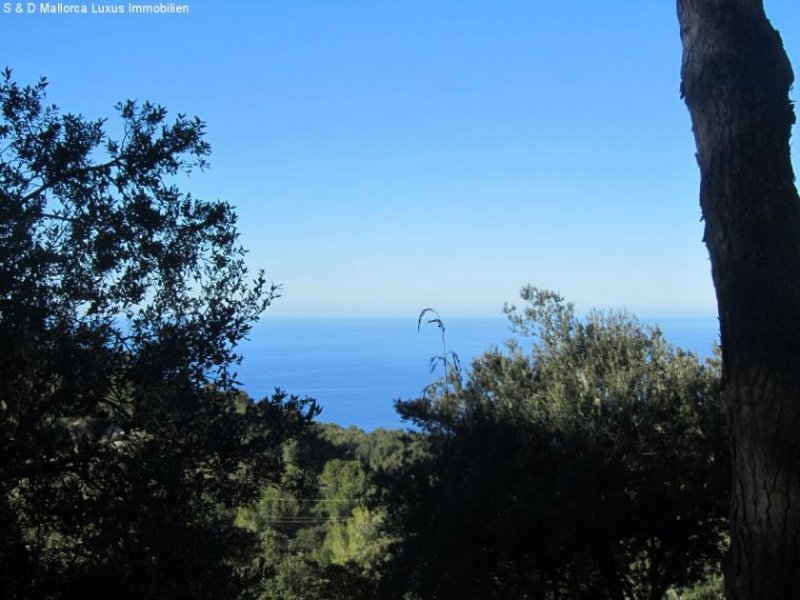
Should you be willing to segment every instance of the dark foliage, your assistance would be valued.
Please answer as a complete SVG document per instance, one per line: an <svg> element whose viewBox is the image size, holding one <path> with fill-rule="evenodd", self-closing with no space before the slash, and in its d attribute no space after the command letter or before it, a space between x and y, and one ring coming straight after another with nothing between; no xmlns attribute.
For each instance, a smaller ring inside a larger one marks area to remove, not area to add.
<svg viewBox="0 0 800 600"><path fill-rule="evenodd" d="M231 597L238 585L232 565L249 544L246 532L232 528L232 507L253 497L265 479L280 474L282 441L296 434L315 411L313 404L279 393L257 404L236 392L232 367L239 360L234 347L277 293L261 274L248 278L230 204L203 201L180 191L174 182L194 168L205 168L209 150L202 121L181 115L169 122L164 107L127 101L117 106L123 134L118 141L106 135L104 120L91 121L45 104L46 81L21 88L6 70L0 80L0 576L6 597L113 596L120 597Z"/></svg>
<svg viewBox="0 0 800 600"><path fill-rule="evenodd" d="M448 394L441 392L397 405L402 415L424 428L429 456L400 471L390 488L390 532L398 535L397 558L383 591L386 598L456 598L661 598L670 587L684 587L702 579L719 562L725 521L729 470L719 406L717 364L701 365L695 356L669 348L658 330L647 330L625 315L593 314L581 322L556 294L525 288L523 295L530 305L521 313L512 307L508 313L519 332L535 336L529 357L516 345L506 353L493 349L475 362L467 382Z"/></svg>

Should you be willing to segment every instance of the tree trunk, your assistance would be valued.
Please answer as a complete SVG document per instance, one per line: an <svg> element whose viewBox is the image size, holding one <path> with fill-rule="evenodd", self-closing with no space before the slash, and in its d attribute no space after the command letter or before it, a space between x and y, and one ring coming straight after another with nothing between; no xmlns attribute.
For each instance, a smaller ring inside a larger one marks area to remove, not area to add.
<svg viewBox="0 0 800 600"><path fill-rule="evenodd" d="M795 114L787 96L794 77L779 35L766 18L762 0L677 0L683 50L681 90L691 114L701 176L700 199L719 310L723 364L724 393L732 440L733 478L731 544L726 571L726 589L728 598L783 599L800 597L800 205L790 159L789 139Z"/></svg>

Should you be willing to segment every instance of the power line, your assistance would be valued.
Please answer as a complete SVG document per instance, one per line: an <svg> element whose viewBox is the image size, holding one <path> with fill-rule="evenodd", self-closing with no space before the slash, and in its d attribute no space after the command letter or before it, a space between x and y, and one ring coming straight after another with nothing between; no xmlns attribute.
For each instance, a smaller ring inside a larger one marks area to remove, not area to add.
<svg viewBox="0 0 800 600"><path fill-rule="evenodd" d="M290 498L276 498L269 501L278 502L283 502L306 503L323 503L346 502L363 502L364 500L360 498L350 498L328 499L323 498L321 499L308 499L302 500Z"/></svg>
<svg viewBox="0 0 800 600"><path fill-rule="evenodd" d="M268 518L267 520L275 520L308 521L314 521L343 520L347 520L355 518L351 516L331 517L298 516L295 517L291 516L277 516Z"/></svg>

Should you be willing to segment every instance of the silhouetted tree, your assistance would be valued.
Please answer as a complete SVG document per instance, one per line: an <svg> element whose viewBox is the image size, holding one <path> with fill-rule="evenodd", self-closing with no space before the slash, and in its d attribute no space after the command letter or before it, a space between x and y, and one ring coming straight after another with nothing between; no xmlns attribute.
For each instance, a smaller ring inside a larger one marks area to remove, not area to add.
<svg viewBox="0 0 800 600"><path fill-rule="evenodd" d="M246 549L246 532L234 529L231 508L257 493L264 479L280 471L282 441L303 426L315 407L280 393L257 404L236 392L231 368L239 360L234 347L277 293L261 273L249 279L237 237L235 214L228 203L200 201L174 185L180 175L205 166L209 150L202 121L179 115L169 123L164 107L128 101L118 105L121 136L116 140L106 133L104 120L89 120L45 104L46 81L21 88L6 70L0 78L0 576L6 597L38 597L114 595L120 597L230 597L238 584L233 574L234 548Z"/></svg>
<svg viewBox="0 0 800 600"><path fill-rule="evenodd" d="M700 199L719 310L725 397L731 432L734 477L730 558L725 582L729 598L795 598L800 590L800 442L800 367L800 205L791 162L789 139L795 116L788 94L794 76L779 35L766 18L762 0L678 0L678 10L683 46L682 91L691 115L701 176Z"/></svg>
<svg viewBox="0 0 800 600"><path fill-rule="evenodd" d="M451 394L437 393L398 405L401 414L422 428L427 439L428 456L397 472L388 516L400 542L385 596L399 599L407 590L422 598L662 598L668 588L686 586L703 579L720 557L728 493L727 453L718 398L717 364L701 364L697 357L670 347L657 329L650 330L624 314L592 314L583 322L558 295L525 287L525 310L509 309L509 316L520 333L534 336L530 355L514 344L508 352L490 351L474 362L467 380Z"/></svg>

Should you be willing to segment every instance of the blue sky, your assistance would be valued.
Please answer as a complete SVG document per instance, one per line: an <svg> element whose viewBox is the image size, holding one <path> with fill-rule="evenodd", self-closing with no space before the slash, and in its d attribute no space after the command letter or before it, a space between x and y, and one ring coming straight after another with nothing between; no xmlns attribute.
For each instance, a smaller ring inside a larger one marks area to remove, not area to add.
<svg viewBox="0 0 800 600"><path fill-rule="evenodd" d="M20 82L31 82L44 74L51 82L49 99L70 112L113 117L113 104L127 98L147 99L206 120L213 150L211 171L194 174L182 187L201 197L226 199L236 206L250 263L284 286L283 295L270 310L270 315L413 315L431 305L444 315L497 315L525 283L558 290L582 309L624 307L644 315L714 315L715 304L697 199L698 177L688 114L679 96L680 44L674 2L649 0L475 1L346 0L221 2L189 0L189 15L0 15L5 61ZM766 0L767 9L795 65L800 70L800 4L795 0Z"/></svg>

